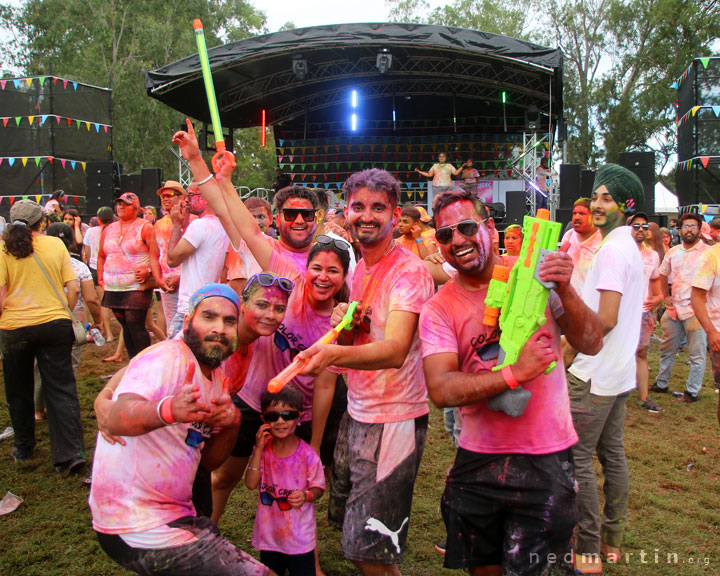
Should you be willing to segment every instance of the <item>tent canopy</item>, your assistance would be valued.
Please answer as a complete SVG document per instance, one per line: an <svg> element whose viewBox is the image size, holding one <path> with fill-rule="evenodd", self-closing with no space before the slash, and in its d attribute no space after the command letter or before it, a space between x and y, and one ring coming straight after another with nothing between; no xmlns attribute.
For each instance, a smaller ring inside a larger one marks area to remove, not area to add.
<svg viewBox="0 0 720 576"><path fill-rule="evenodd" d="M242 128L261 125L261 110L267 110L267 124L287 126L311 121L346 118L350 111L350 93L355 90L359 97L358 111L366 118L379 120L391 117L394 113L403 118L463 117L481 114L502 120L504 116L522 118L526 109L534 104L540 111L540 124L551 129L562 115L562 55L559 49L549 48L505 36L469 30L430 25L377 23L321 26L277 32L215 47L208 52L223 127ZM193 55L146 74L146 89L150 96L193 118L210 122L199 56ZM379 53L391 56L389 67L383 74L378 67Z"/></svg>

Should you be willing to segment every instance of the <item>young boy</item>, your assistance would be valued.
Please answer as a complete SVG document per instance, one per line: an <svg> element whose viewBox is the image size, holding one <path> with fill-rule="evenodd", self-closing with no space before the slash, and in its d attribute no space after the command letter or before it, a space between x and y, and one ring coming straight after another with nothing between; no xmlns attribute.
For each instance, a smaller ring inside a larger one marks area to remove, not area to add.
<svg viewBox="0 0 720 576"><path fill-rule="evenodd" d="M279 575L284 575L287 569L291 576L314 576L316 572L314 554L316 539L314 502L323 495L325 488L323 468L319 457L308 444L295 435L303 404L303 395L295 386L289 384L277 393L266 392L261 396L262 425L257 432L255 448L248 464L245 481L248 488L255 489L259 487L260 497L253 531L252 544L260 551L261 561Z"/></svg>
<svg viewBox="0 0 720 576"><path fill-rule="evenodd" d="M396 241L411 252L423 259L432 253L437 252L437 246L430 240L423 237L423 228L420 223L421 213L415 206L407 206L402 209L400 219L398 223L398 229L401 235Z"/></svg>
<svg viewBox="0 0 720 576"><path fill-rule="evenodd" d="M505 230L504 239L505 254L502 255L503 264L511 269L519 257L523 239L522 227L516 224L508 226Z"/></svg>

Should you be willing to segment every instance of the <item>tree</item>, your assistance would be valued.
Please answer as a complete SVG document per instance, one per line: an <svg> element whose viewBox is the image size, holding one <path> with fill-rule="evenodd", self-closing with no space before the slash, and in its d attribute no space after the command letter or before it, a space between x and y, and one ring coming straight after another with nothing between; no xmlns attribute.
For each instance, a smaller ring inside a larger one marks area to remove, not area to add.
<svg viewBox="0 0 720 576"><path fill-rule="evenodd" d="M265 15L243 0L187 0L171 3L159 0L132 1L128 0L30 0L19 7L2 6L0 21L4 30L18 40L17 45L0 47L2 60L27 75L54 75L92 84L111 87L113 91L113 136L114 158L123 164L126 172L139 171L142 167L159 166L170 176L176 169L176 160L169 150L171 136L184 120L182 115L148 96L144 87L144 75L147 70L157 68L197 52L192 22L197 17L203 21L207 44L211 47L225 41L233 41L264 31Z"/></svg>

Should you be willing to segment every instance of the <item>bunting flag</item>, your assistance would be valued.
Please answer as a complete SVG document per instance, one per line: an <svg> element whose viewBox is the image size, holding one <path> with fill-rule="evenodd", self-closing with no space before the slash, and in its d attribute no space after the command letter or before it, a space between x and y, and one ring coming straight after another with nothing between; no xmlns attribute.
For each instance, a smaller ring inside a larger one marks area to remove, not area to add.
<svg viewBox="0 0 720 576"><path fill-rule="evenodd" d="M51 164L53 164L56 157L52 156L33 156L23 157L17 156L19 157L0 157L0 167L5 160L11 168L19 158L23 167L27 166L29 160L33 160L36 167L38 167L43 159L45 159ZM60 161L63 168L66 168L66 163L70 161L71 169L75 170L78 163L82 170L86 171L87 162L60 158Z"/></svg>
<svg viewBox="0 0 720 576"><path fill-rule="evenodd" d="M65 119L69 127L74 121L78 130L82 124L85 124L88 131L90 130L90 125L94 127L96 132L99 132L101 127L103 127L106 133L108 128L112 128L112 125L89 121L69 118L57 115L46 115L48 114L38 116L34 115L28 116L0 117L3 127L7 127L8 122L10 119L14 119L18 128L26 119L28 125L31 126L35 123L35 119L37 119L37 124L42 126L46 122L47 118L53 116L56 120L57 124L60 124L61 119Z"/></svg>
<svg viewBox="0 0 720 576"><path fill-rule="evenodd" d="M7 85L8 80L11 80L13 85L16 90L19 90L23 83L29 89L33 87L33 84L36 80L42 90L48 78L52 79L53 85L57 85L58 80L62 80L63 88L66 89L69 82L76 93L79 89L77 88L98 90L106 92L110 92L110 89L60 78L53 76L34 76L32 77L28 77L7 79L0 81L0 90L5 90Z"/></svg>
<svg viewBox="0 0 720 576"><path fill-rule="evenodd" d="M689 170L695 165L700 164L706 170L711 161L720 165L720 156L698 156L684 161L680 161L677 165L678 169L682 171Z"/></svg>
<svg viewBox="0 0 720 576"><path fill-rule="evenodd" d="M706 110L711 110L717 119L720 115L720 106L706 105L701 106L694 106L679 119L675 121L678 126L681 126L687 122L691 117L696 117L699 112Z"/></svg>

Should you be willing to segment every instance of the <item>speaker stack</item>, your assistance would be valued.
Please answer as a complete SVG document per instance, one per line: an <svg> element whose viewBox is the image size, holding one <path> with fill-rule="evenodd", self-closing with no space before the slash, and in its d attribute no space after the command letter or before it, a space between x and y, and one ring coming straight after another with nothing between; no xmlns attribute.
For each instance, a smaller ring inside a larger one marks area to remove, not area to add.
<svg viewBox="0 0 720 576"><path fill-rule="evenodd" d="M122 166L115 162L109 161L93 161L86 164L86 189L85 216L89 218L96 215L99 208L103 206L112 206L114 201L114 191L120 187L120 176L122 172Z"/></svg>
<svg viewBox="0 0 720 576"><path fill-rule="evenodd" d="M644 194L644 203L637 209L650 215L655 213L655 195L654 191L655 183L655 152L626 152L619 154L619 164L637 175L642 183Z"/></svg>

